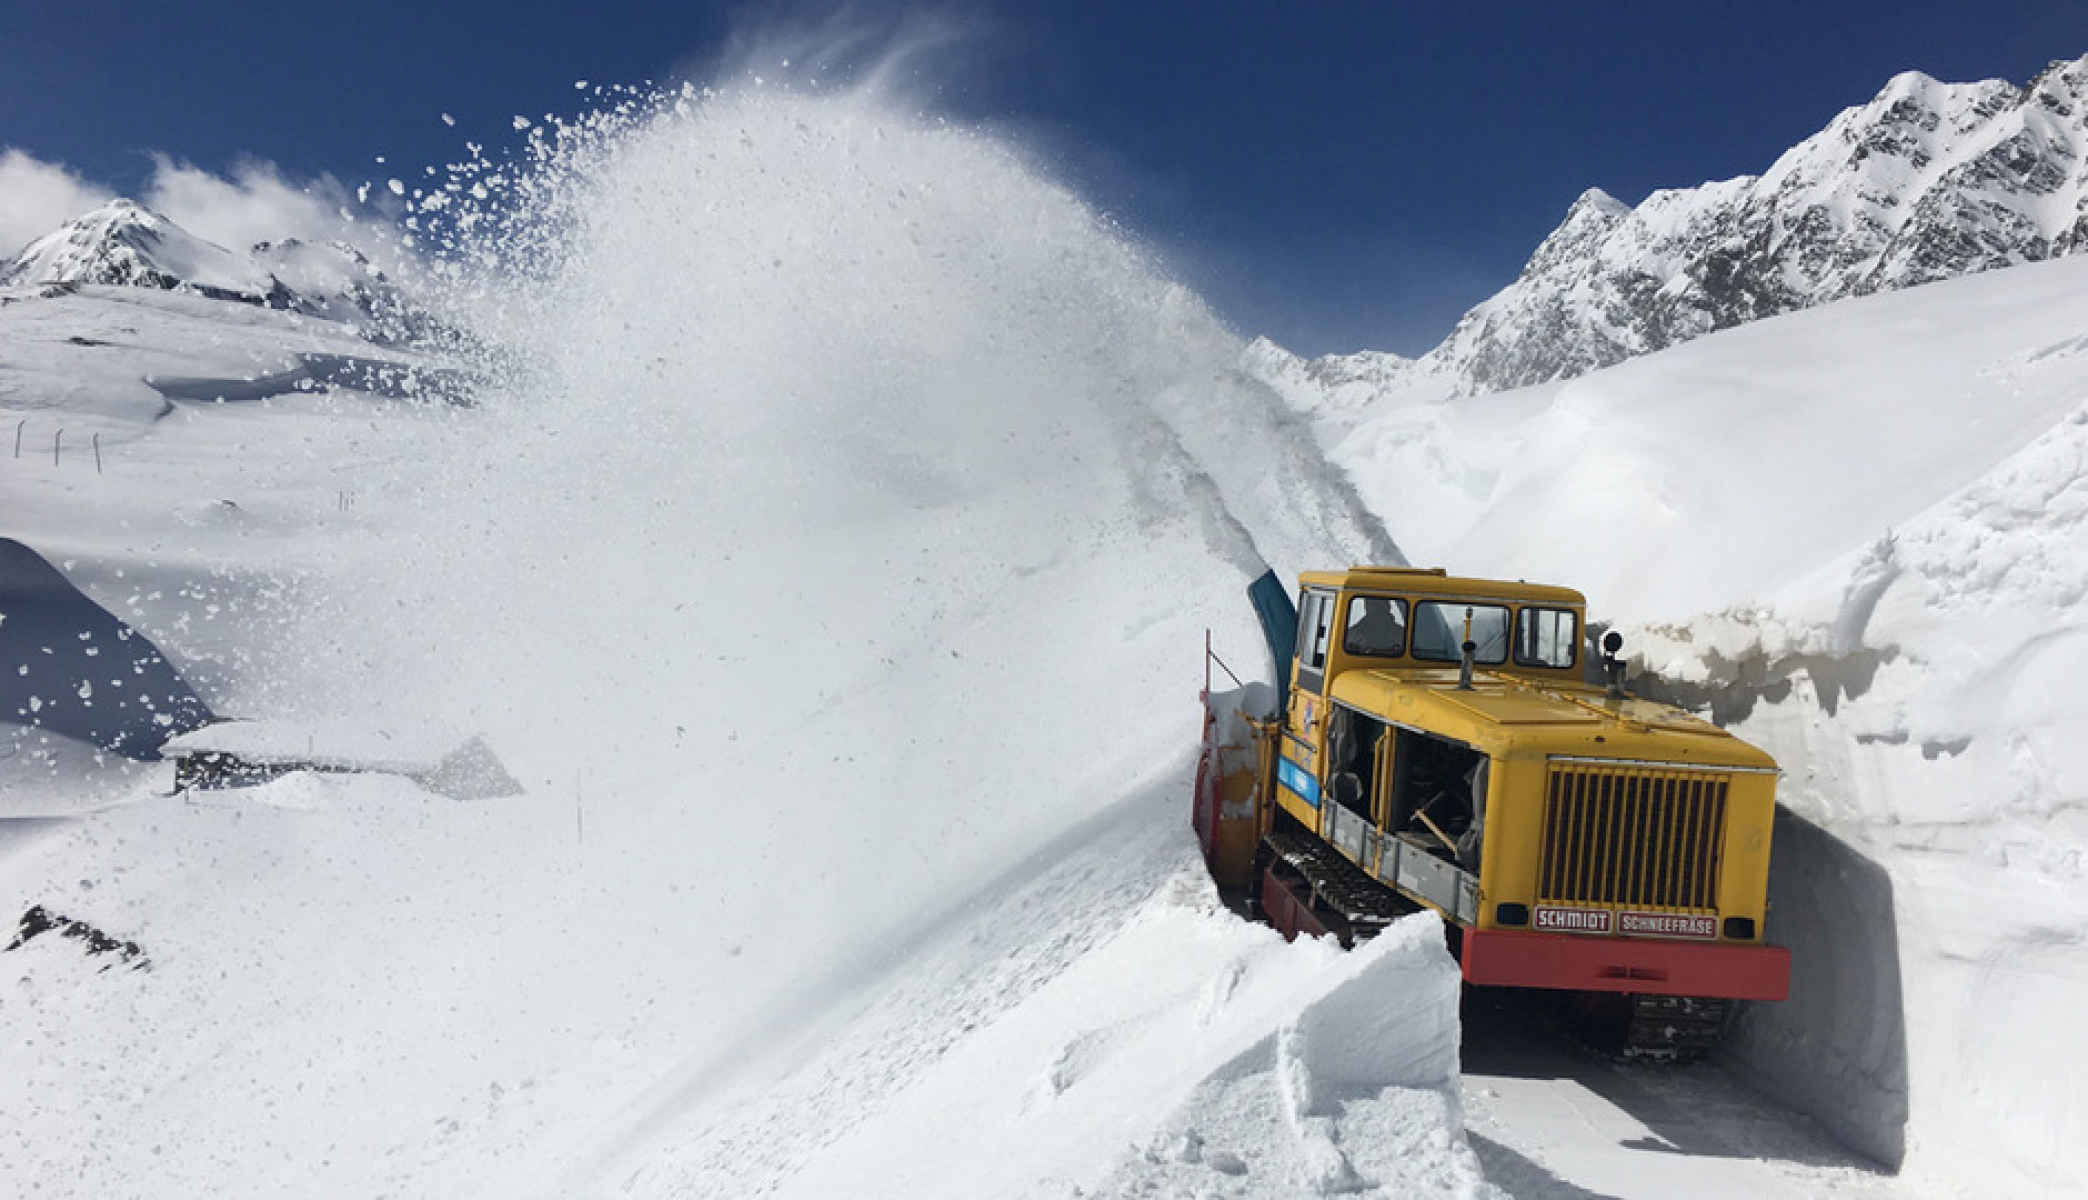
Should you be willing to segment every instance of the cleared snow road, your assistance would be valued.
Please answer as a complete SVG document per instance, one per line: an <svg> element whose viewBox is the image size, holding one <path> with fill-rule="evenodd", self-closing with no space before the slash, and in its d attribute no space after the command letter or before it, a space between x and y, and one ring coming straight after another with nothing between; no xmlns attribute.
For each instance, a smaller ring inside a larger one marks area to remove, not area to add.
<svg viewBox="0 0 2088 1200"><path fill-rule="evenodd" d="M1810 1119L1755 1094L1714 1062L1662 1067L1621 1064L1577 1043L1555 1024L1537 997L1480 993L1468 996L1463 1010L1463 1098L1468 1135L1490 1181L1523 1200L1590 1197L1661 1198L1868 1196L1905 1195L1895 1178L1838 1145Z"/></svg>

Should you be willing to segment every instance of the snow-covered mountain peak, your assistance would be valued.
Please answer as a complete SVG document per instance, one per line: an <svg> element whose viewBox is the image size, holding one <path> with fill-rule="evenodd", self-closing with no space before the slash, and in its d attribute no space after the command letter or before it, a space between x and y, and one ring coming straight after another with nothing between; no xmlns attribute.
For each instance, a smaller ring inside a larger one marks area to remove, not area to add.
<svg viewBox="0 0 2088 1200"><path fill-rule="evenodd" d="M1624 216L1630 212L1630 207L1600 188L1588 188L1578 197L1569 213L1569 221L1582 214L1592 214L1594 219L1605 219Z"/></svg>
<svg viewBox="0 0 2088 1200"><path fill-rule="evenodd" d="M0 260L0 286L106 286L151 288L294 312L349 324L370 341L394 342L432 329L432 324L362 250L343 242L315 243L295 238L260 243L245 252L228 249L194 235L163 214L129 199L117 199L36 240L12 259Z"/></svg>
<svg viewBox="0 0 2088 1200"><path fill-rule="evenodd" d="M1540 245L1525 268L1524 277L1548 270L1579 254L1588 241L1606 236L1616 223L1629 217L1631 208L1598 188L1589 188L1578 197L1559 226Z"/></svg>
<svg viewBox="0 0 2088 1200"><path fill-rule="evenodd" d="M338 240L320 244L290 237L278 242L262 242L253 247L250 258L298 297L298 308L308 314L353 324L372 324L372 337L381 329L395 335L426 327L425 317L418 316L394 282L359 248Z"/></svg>
<svg viewBox="0 0 2088 1200"><path fill-rule="evenodd" d="M166 290L189 290L215 298L290 308L293 298L279 281L249 258L194 236L166 217L129 199L118 199L64 225L0 266L0 283L22 285L79 284L148 287Z"/></svg>
<svg viewBox="0 0 2088 1200"><path fill-rule="evenodd" d="M2088 56L2078 60L2058 60L2050 64L2026 89L2025 101L2043 108L2062 118L2075 117L2080 111L2083 97L2088 95Z"/></svg>
<svg viewBox="0 0 2088 1200"><path fill-rule="evenodd" d="M1456 393L1479 394L1575 376L1717 330L1835 301L2073 253L2088 243L2088 58L2054 63L2024 87L1998 80L1947 84L1915 70L1893 77L1871 100L1838 113L1821 131L1782 154L1762 174L1653 193L1633 208L1595 188L1583 193L1533 255L1517 280L1467 313L1443 344L1418 360L1407 381L1431 380Z"/></svg>

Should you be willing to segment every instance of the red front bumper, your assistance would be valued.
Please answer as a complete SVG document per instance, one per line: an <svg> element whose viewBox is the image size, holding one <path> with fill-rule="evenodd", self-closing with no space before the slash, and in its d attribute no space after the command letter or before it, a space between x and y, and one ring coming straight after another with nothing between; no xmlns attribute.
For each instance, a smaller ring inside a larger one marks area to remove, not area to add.
<svg viewBox="0 0 2088 1200"><path fill-rule="evenodd" d="M1791 954L1783 947L1622 938L1527 931L1465 929L1461 957L1464 979L1479 985L1781 1001L1788 993Z"/></svg>

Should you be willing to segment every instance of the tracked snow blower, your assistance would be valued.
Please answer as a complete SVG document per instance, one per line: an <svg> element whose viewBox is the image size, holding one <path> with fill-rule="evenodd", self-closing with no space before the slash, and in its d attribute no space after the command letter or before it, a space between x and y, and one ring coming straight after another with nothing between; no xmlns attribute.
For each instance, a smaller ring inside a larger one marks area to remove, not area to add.
<svg viewBox="0 0 2088 1200"><path fill-rule="evenodd" d="M1578 993L1585 1008L1612 1010L1627 1053L1668 1058L1698 1055L1716 1039L1728 999L1783 1000L1789 980L1789 952L1763 941L1777 766L1764 752L1687 712L1627 695L1613 632L1599 655L1605 682L1585 682L1585 598L1568 588L1447 576L1441 569L1359 568L1303 574L1296 605L1272 572L1249 588L1280 675L1275 689L1254 683L1216 692L1206 672L1204 745L1196 783L1194 824L1214 877L1287 936L1335 936L1348 945L1425 906L1441 913L1468 983Z"/></svg>

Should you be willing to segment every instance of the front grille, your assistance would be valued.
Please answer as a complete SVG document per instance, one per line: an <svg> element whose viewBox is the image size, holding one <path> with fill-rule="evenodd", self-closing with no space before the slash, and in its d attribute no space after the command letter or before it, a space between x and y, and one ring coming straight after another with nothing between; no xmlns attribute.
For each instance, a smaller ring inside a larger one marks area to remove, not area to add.
<svg viewBox="0 0 2088 1200"><path fill-rule="evenodd" d="M1539 885L1540 903L1710 910L1714 908L1729 775L1698 770L1675 770L1637 764L1615 766L1554 762L1550 769Z"/></svg>

